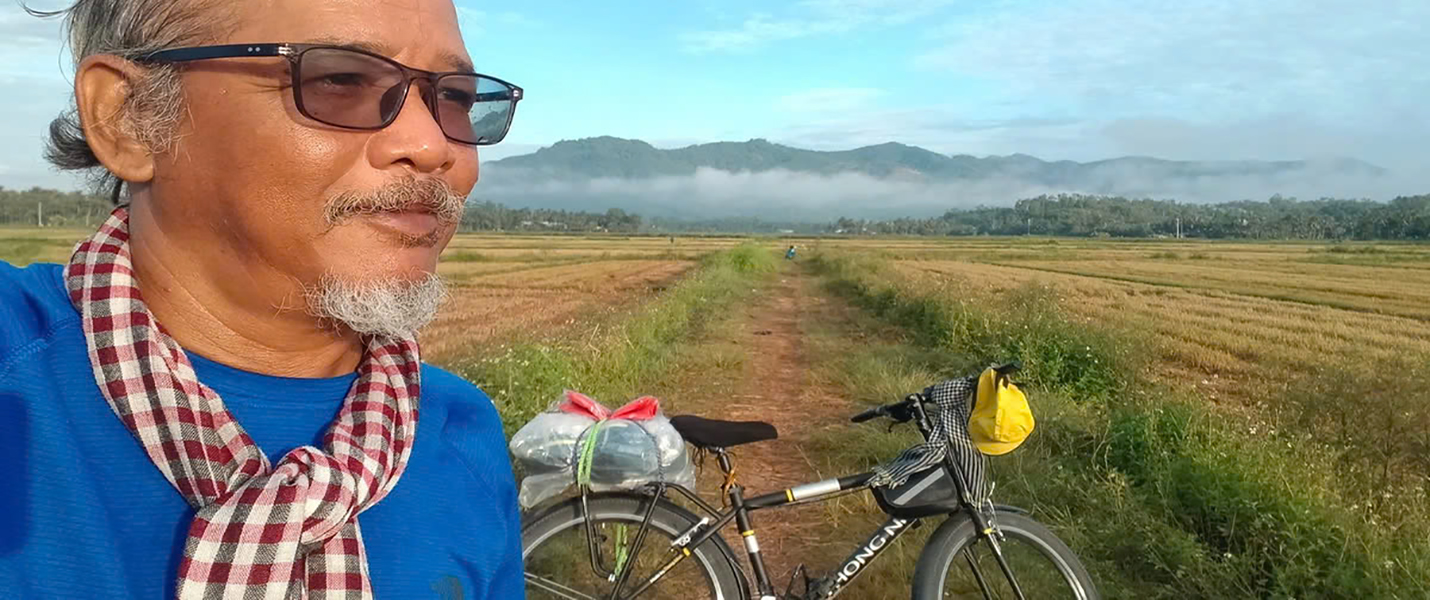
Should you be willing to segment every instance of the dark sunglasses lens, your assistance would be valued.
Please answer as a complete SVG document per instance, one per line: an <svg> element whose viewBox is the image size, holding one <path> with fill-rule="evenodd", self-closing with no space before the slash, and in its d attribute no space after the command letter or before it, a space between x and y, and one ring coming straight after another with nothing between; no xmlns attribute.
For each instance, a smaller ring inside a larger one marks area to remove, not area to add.
<svg viewBox="0 0 1430 600"><path fill-rule="evenodd" d="M403 74L395 65L365 54L337 49L318 48L306 51L302 56L299 67L299 100L301 107L311 118L333 125L343 127L371 128L383 125L398 111L408 90L403 84Z"/></svg>
<svg viewBox="0 0 1430 600"><path fill-rule="evenodd" d="M483 145L496 144L506 135L515 106L515 92L510 86L484 77L467 75L446 75L437 80L436 90L439 119L445 134L456 141L470 144Z"/></svg>

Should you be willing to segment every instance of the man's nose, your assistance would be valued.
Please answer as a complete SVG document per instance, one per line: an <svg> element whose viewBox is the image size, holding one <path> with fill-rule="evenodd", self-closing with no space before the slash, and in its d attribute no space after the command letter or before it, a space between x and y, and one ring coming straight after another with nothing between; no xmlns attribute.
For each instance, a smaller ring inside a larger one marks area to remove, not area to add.
<svg viewBox="0 0 1430 600"><path fill-rule="evenodd" d="M382 169L396 166L422 173L440 173L451 168L455 159L455 155L432 110L428 106L431 87L415 81L410 84L404 103L394 121L376 134L369 149L373 165Z"/></svg>

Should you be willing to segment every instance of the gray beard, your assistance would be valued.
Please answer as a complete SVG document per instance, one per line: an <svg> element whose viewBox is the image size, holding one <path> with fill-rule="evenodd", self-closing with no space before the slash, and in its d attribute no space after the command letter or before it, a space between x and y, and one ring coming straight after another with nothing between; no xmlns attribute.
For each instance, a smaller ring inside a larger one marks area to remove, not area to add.
<svg viewBox="0 0 1430 600"><path fill-rule="evenodd" d="M317 285L308 289L306 296L309 313L329 323L339 324L359 334L395 338L412 338L423 327L435 318L439 308L448 295L445 282L434 273L416 281L386 280L371 282L357 282L326 276Z"/></svg>

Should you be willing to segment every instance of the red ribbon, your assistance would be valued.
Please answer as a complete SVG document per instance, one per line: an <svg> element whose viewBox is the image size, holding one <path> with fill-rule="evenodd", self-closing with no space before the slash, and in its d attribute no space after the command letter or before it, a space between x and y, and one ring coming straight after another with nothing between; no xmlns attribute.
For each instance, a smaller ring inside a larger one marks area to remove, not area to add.
<svg viewBox="0 0 1430 600"><path fill-rule="evenodd" d="M597 421L612 419L623 419L637 421L652 419L659 412L659 400L651 396L643 396L630 402L613 412L589 397L579 392L568 390L564 393L566 398L557 408L568 413L583 415Z"/></svg>

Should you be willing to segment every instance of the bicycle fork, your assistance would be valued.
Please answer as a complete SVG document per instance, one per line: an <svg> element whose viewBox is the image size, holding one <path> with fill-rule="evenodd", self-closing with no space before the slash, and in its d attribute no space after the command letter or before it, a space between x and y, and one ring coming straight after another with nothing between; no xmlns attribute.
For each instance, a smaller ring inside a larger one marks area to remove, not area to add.
<svg viewBox="0 0 1430 600"><path fill-rule="evenodd" d="M969 511L976 528L980 533L980 538L988 544L1001 571L1011 587L1018 600L1026 600L1026 596L1008 564L999 540L1001 536L994 519L995 511L990 505L989 518L985 520L983 515L977 509ZM992 599L993 595L973 556L973 544L969 544L962 552L985 598Z"/></svg>

